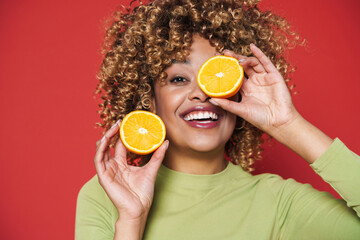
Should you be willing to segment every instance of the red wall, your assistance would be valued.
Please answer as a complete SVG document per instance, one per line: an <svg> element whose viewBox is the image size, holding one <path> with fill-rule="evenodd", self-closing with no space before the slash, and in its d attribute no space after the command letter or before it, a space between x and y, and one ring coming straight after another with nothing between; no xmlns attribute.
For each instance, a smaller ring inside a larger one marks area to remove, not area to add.
<svg viewBox="0 0 360 240"><path fill-rule="evenodd" d="M96 142L100 137L100 130L94 128L94 123L99 120L97 113L97 105L92 93L96 85L95 75L100 62L99 51L103 35L102 22L121 1L110 0L100 1L91 0L59 1L35 0L9 0L0 2L0 105L1 109L0 140L0 239L73 239L76 199L80 187L95 173L92 161ZM293 77L300 94L294 97L294 103L302 115L332 137L339 137L355 152L360 153L359 100L360 80L359 76L360 36L360 3L356 0L317 0L288 1L284 0L264 0L262 8L272 8L289 19L295 27L308 41L308 47L295 49L290 56L298 68ZM272 147L265 152L264 159L258 166L257 172L270 172L279 174L285 178L292 177L302 182L309 182L318 189L333 192L296 154L274 142Z"/></svg>

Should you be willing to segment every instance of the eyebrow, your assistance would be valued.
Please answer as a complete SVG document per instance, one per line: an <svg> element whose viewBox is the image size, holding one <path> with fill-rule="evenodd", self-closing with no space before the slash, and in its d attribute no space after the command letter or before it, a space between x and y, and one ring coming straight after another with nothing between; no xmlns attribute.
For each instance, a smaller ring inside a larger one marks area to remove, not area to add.
<svg viewBox="0 0 360 240"><path fill-rule="evenodd" d="M179 62L175 59L172 59L171 65L172 64L176 64L174 63L181 64L191 65L191 62L188 60L187 59L183 62Z"/></svg>

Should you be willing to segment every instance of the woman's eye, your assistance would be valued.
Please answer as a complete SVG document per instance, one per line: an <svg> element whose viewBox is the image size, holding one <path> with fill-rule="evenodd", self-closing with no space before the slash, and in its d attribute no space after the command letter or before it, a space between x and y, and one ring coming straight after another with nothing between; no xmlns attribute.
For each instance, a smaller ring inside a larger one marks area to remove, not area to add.
<svg viewBox="0 0 360 240"><path fill-rule="evenodd" d="M183 83L187 81L188 80L183 77L178 76L173 78L169 81L172 83Z"/></svg>

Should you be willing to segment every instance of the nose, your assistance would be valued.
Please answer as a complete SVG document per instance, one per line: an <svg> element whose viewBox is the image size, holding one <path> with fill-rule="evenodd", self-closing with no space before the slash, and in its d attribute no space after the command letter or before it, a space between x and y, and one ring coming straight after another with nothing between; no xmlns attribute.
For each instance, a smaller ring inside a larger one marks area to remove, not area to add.
<svg viewBox="0 0 360 240"><path fill-rule="evenodd" d="M191 83L191 86L192 84L190 92L188 96L189 100L196 100L202 102L204 102L210 99L210 97L203 92L200 88L196 80Z"/></svg>

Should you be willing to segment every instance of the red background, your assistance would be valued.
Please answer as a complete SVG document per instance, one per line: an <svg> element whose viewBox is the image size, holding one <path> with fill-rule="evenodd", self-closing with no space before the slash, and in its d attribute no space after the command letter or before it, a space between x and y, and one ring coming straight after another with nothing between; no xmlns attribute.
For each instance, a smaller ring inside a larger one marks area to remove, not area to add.
<svg viewBox="0 0 360 240"><path fill-rule="evenodd" d="M0 239L72 239L74 233L75 211L77 194L82 185L95 174L92 160L95 148L95 143L100 137L100 129L94 128L94 123L99 120L96 102L93 97L93 91L97 82L95 76L101 60L98 53L103 37L103 22L122 1L68 0L58 1L36 0L9 0L0 2L0 103L1 110L0 139ZM309 0L296 1L278 0L263 0L262 8L271 8L288 19L308 42L306 48L296 48L289 57L298 68L293 77L300 94L293 97L296 107L308 120L332 137L338 137L354 151L360 154L359 99L360 81L359 77L360 35L360 3L356 0L321 0L317 1ZM313 173L309 166L294 153L274 141L271 147L265 151L263 160L258 166L257 173L266 172L276 173L286 178L292 177L301 182L308 182L318 189L335 193L332 189Z"/></svg>

